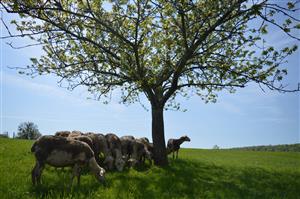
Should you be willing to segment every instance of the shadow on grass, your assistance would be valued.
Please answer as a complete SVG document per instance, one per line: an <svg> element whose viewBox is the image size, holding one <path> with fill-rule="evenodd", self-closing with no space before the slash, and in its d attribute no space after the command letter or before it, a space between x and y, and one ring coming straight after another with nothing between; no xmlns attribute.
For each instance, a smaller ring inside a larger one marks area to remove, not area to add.
<svg viewBox="0 0 300 199"><path fill-rule="evenodd" d="M288 172L268 171L258 168L222 167L200 162L184 160L171 160L169 166L164 168L160 168L148 165L135 168L136 169L126 169L122 172L111 172L107 174L107 185L98 184L92 176L88 175L83 176L80 187L73 185L73 190L68 191L68 187L70 180L70 173L61 175L58 179L54 174L47 176L47 183L37 187L33 187L30 191L35 197L58 198L56 197L65 198L83 198L87 197L96 198L171 198L294 198L299 198L300 194L298 189L300 186L300 174Z"/></svg>
<svg viewBox="0 0 300 199"><path fill-rule="evenodd" d="M184 160L171 161L170 166L161 169L155 167L148 171L144 170L142 175L115 175L110 179L113 187L117 192L115 196L119 198L130 198L134 195L134 198L299 198L299 191L300 183L299 179L300 175L286 172L282 173L268 171L257 168L226 168L205 164L201 162L188 161Z"/></svg>
<svg viewBox="0 0 300 199"><path fill-rule="evenodd" d="M42 184L35 186L31 186L29 191L34 198L71 198L80 196L83 198L88 195L96 191L100 188L105 188L106 186L105 184L101 184L97 182L95 178L88 173L88 172L84 170L81 176L81 181L79 187L77 184L77 178L75 177L73 181L73 184L70 189L71 173L70 169L62 170L49 169L43 172L42 179Z"/></svg>

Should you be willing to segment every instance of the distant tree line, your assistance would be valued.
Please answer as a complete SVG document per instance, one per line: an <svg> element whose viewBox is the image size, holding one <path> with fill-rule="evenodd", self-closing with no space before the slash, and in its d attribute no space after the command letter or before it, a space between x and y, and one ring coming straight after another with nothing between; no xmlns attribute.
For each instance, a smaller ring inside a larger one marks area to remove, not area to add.
<svg viewBox="0 0 300 199"><path fill-rule="evenodd" d="M38 129L38 126L32 122L24 122L20 124L19 123L17 135L13 132L13 138L22 139L27 139L32 140L36 139L41 136L41 134ZM5 133L0 134L0 138L9 138L9 133L7 132L3 132Z"/></svg>
<svg viewBox="0 0 300 199"><path fill-rule="evenodd" d="M8 132L5 132L0 134L0 138L8 138L9 136L8 137Z"/></svg>
<svg viewBox="0 0 300 199"><path fill-rule="evenodd" d="M254 146L242 147L232 148L229 150L237 150L254 151L266 151L283 152L300 152L300 143L295 143L297 144L292 144L274 145L270 145Z"/></svg>

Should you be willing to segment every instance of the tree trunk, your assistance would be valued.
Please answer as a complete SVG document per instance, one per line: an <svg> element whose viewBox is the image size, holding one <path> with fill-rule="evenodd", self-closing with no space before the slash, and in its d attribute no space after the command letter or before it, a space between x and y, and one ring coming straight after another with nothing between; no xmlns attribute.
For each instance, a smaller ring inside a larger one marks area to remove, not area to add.
<svg viewBox="0 0 300 199"><path fill-rule="evenodd" d="M156 107L152 105L152 136L154 148L154 161L155 165L160 166L164 166L168 165L167 153L166 149L164 131L164 127L163 110L163 106Z"/></svg>

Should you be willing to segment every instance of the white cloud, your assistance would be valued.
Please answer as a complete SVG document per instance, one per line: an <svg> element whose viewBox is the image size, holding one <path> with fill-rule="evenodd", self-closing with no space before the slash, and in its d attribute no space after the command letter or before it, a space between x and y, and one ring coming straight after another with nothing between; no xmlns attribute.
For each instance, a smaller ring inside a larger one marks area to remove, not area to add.
<svg viewBox="0 0 300 199"><path fill-rule="evenodd" d="M232 113L236 114L243 115L243 112L240 106L235 105L235 104L230 102L226 100L220 100L220 102L216 104L219 108L221 108L226 111Z"/></svg>
<svg viewBox="0 0 300 199"><path fill-rule="evenodd" d="M34 92L38 95L46 95L44 96L59 98L70 103L74 103L77 106L101 106L99 105L105 106L105 108L109 109L116 114L116 118L118 117L118 113L124 112L126 108L124 104L119 104L116 99L112 99L110 103L106 105L104 105L100 102L96 100L87 99L90 95L83 87L76 89L73 92L69 91L65 88L61 88L57 86L54 79L48 82L56 84L54 86L47 84L39 82L33 79L28 79L28 77L17 75L19 74L10 74L2 70L2 82L1 87L4 84L16 86L23 89L29 90Z"/></svg>
<svg viewBox="0 0 300 199"><path fill-rule="evenodd" d="M52 86L45 84L32 81L34 80L31 81L25 78L18 75L14 75L7 73L4 70L3 73L3 84L13 85L19 87L30 90L36 92L36 94L41 94L45 95L58 97L64 99L64 100L79 101L81 102L83 100L74 97L66 91L63 91L62 88L60 89L57 87Z"/></svg>
<svg viewBox="0 0 300 199"><path fill-rule="evenodd" d="M268 91L264 92L256 85L251 84L247 87L239 90L233 94L225 93L221 93L216 104L219 108L229 113L237 114L241 116L246 116L254 113L254 109L256 113L263 113L263 115L269 115L278 117L282 115L282 110L277 105L277 103L281 94L277 92L272 91Z"/></svg>
<svg viewBox="0 0 300 199"><path fill-rule="evenodd" d="M0 118L2 119L6 119L21 120L25 120L23 121L28 120L39 121L56 122L72 122L75 120L73 119L60 119L50 118L40 117L24 116L8 115L1 115ZM82 119L78 119L78 121L82 121Z"/></svg>

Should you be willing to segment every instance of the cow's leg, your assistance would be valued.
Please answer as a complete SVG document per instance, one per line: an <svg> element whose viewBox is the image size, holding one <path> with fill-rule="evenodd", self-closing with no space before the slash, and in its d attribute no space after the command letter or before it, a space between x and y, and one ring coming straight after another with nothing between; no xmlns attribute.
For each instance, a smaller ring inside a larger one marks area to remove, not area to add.
<svg viewBox="0 0 300 199"><path fill-rule="evenodd" d="M174 160L174 152L175 154L174 150L172 153L172 154Z"/></svg>
<svg viewBox="0 0 300 199"><path fill-rule="evenodd" d="M39 163L37 160L36 163L33 169L32 170L31 175L32 173L32 181L33 185L36 185L37 183L37 174L39 167Z"/></svg>
<svg viewBox="0 0 300 199"><path fill-rule="evenodd" d="M176 159L178 159L178 151L180 150L177 150L176 153Z"/></svg>
<svg viewBox="0 0 300 199"><path fill-rule="evenodd" d="M145 164L145 156L147 156L143 153L142 155L141 153L141 159L140 157L141 161L139 161L143 164Z"/></svg>
<svg viewBox="0 0 300 199"><path fill-rule="evenodd" d="M40 163L40 166L38 171L37 180L38 184L41 184L41 178L42 172L44 168L44 163Z"/></svg>
<svg viewBox="0 0 300 199"><path fill-rule="evenodd" d="M70 185L70 189L72 186L74 177L76 176L77 178L77 185L80 185L80 176L81 168L79 164L76 164L73 166L71 180Z"/></svg>
<svg viewBox="0 0 300 199"><path fill-rule="evenodd" d="M32 171L32 181L33 185L40 184L41 175L44 168L44 163L40 161L37 160L35 165Z"/></svg>
<svg viewBox="0 0 300 199"><path fill-rule="evenodd" d="M77 176L77 184L79 187L80 183L81 171L81 169L79 169L79 170L79 174Z"/></svg>

